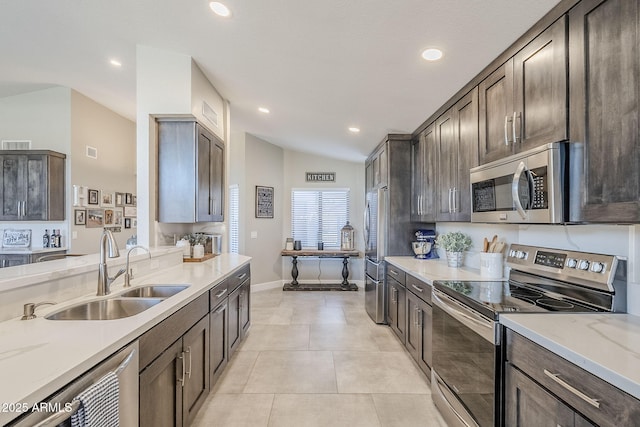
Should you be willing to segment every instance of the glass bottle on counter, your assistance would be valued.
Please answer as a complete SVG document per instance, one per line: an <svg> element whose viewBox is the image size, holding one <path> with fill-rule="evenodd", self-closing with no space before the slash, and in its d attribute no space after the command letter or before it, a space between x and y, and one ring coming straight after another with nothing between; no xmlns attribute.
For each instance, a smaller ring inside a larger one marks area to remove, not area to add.
<svg viewBox="0 0 640 427"><path fill-rule="evenodd" d="M43 248L48 248L50 244L50 236L48 232L48 229L45 229L45 232L43 236Z"/></svg>

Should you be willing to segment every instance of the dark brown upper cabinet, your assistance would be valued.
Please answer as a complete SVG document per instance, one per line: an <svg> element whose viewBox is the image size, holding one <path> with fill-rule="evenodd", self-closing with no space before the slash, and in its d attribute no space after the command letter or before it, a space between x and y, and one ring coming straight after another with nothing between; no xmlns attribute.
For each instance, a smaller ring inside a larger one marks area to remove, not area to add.
<svg viewBox="0 0 640 427"><path fill-rule="evenodd" d="M462 98L451 108L436 120L435 127L435 134L438 171L437 175L436 210L436 221L470 221L471 216L470 181L469 169L478 165L478 88L474 89Z"/></svg>
<svg viewBox="0 0 640 427"><path fill-rule="evenodd" d="M479 84L479 159L481 164L490 162L520 151L536 147L548 143L567 139L568 81L567 16L562 16Z"/></svg>
<svg viewBox="0 0 640 427"><path fill-rule="evenodd" d="M411 151L412 163L411 167L412 173L412 177L411 220L417 222L434 222L436 218L435 202L436 186L436 143L435 124L432 124L424 130L412 144L412 153Z"/></svg>
<svg viewBox="0 0 640 427"><path fill-rule="evenodd" d="M44 221L65 220L65 155L51 151L33 151L0 151L0 161L2 168L0 175L0 221Z"/></svg>
<svg viewBox="0 0 640 427"><path fill-rule="evenodd" d="M583 219L589 222L640 223L640 25L640 8L638 0L583 0L569 12L570 71L570 141L584 144L584 168Z"/></svg>

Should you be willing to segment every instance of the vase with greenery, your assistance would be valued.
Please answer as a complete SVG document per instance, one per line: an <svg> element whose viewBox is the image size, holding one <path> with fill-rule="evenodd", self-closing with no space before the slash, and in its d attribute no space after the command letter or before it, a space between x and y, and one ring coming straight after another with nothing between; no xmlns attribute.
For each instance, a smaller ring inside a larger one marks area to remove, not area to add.
<svg viewBox="0 0 640 427"><path fill-rule="evenodd" d="M447 258L448 267L461 267L463 264L463 254L472 244L471 238L467 235L461 232L447 232L449 233L440 234L436 240L436 245L443 248L446 252Z"/></svg>

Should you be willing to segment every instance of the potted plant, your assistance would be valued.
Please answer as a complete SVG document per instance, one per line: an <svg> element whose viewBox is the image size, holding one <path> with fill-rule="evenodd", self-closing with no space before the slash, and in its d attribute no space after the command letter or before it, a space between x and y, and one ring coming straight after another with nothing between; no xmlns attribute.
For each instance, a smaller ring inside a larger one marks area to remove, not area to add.
<svg viewBox="0 0 640 427"><path fill-rule="evenodd" d="M463 264L463 254L472 244L471 238L467 235L461 232L447 232L449 233L440 234L436 240L436 245L446 250L447 262L449 267L461 267Z"/></svg>

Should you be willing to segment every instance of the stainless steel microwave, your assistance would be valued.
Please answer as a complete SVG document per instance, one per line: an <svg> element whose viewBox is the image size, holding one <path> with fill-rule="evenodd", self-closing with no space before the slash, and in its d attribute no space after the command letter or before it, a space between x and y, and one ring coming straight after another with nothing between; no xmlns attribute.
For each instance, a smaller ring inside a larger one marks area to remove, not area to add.
<svg viewBox="0 0 640 427"><path fill-rule="evenodd" d="M580 181L582 166L582 151L581 144L559 142L548 144L470 169L472 213L470 221L485 223L523 223L556 224L575 222L579 217Z"/></svg>

